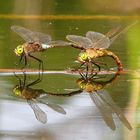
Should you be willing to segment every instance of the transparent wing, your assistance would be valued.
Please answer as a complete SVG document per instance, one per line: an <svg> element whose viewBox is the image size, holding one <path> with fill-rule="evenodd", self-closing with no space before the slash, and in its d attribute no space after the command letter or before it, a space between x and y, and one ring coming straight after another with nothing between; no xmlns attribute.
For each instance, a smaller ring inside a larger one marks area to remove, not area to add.
<svg viewBox="0 0 140 140"><path fill-rule="evenodd" d="M82 47L87 48L92 47L93 44L91 40L85 37L74 35L67 35L66 38L70 41L74 43L76 45L80 47Z"/></svg>
<svg viewBox="0 0 140 140"><path fill-rule="evenodd" d="M109 127L113 130L117 129L116 128L113 118L112 114L112 110L104 100L105 99L101 99L103 98L99 96L99 92L102 92L100 91L99 90L97 94L97 92L91 93L90 92L90 96L92 100L95 104L99 110L104 120Z"/></svg>
<svg viewBox="0 0 140 140"><path fill-rule="evenodd" d="M132 127L126 118L121 110L115 103L110 96L105 90L101 90L103 91L97 94L109 105L107 106L110 106L111 107L113 111L119 118L126 127L130 130L132 130Z"/></svg>
<svg viewBox="0 0 140 140"><path fill-rule="evenodd" d="M46 43L50 42L51 40L51 36L40 32L33 32L32 36L32 40L35 42L40 42L45 44Z"/></svg>
<svg viewBox="0 0 140 140"><path fill-rule="evenodd" d="M11 29L24 39L25 41L30 42L40 42L45 44L46 43L50 41L51 41L51 39L50 35L45 34L38 32L34 32L30 30L23 27L17 26L11 26Z"/></svg>
<svg viewBox="0 0 140 140"><path fill-rule="evenodd" d="M49 106L49 107L57 112L62 114L66 114L66 111L60 106L56 104L48 103L47 106Z"/></svg>
<svg viewBox="0 0 140 140"><path fill-rule="evenodd" d="M104 34L92 31L88 31L86 34L87 39L88 38L94 43L100 40L101 39L102 39L106 36Z"/></svg>
<svg viewBox="0 0 140 140"><path fill-rule="evenodd" d="M55 41L51 41L46 44L49 45L52 47L63 46L67 46L71 45L71 43L64 41L59 40Z"/></svg>
<svg viewBox="0 0 140 140"><path fill-rule="evenodd" d="M62 114L66 114L66 111L60 106L56 104L50 103L47 102L42 100L38 100L39 102L45 104L46 105L55 111Z"/></svg>
<svg viewBox="0 0 140 140"><path fill-rule="evenodd" d="M120 28L120 26L111 30L107 33L107 36L111 36L110 39L111 43L115 42L113 41L115 40L122 34L126 32L133 26L139 22L137 21L135 21L135 22L127 26L123 29Z"/></svg>
<svg viewBox="0 0 140 140"><path fill-rule="evenodd" d="M86 37L90 39L92 41L93 45L93 47L106 49L107 48L110 46L110 39L106 36L103 34L96 32L92 31L88 31L86 34Z"/></svg>
<svg viewBox="0 0 140 140"><path fill-rule="evenodd" d="M110 38L113 38L111 37L115 36L115 34L119 32L121 29L121 27L119 26L114 28L113 28L108 31L106 35L107 36Z"/></svg>
<svg viewBox="0 0 140 140"><path fill-rule="evenodd" d="M37 120L41 122L42 123L46 123L47 121L47 117L45 113L45 112L42 111L36 103L37 102L35 102L32 100L27 100L28 103L33 110Z"/></svg>

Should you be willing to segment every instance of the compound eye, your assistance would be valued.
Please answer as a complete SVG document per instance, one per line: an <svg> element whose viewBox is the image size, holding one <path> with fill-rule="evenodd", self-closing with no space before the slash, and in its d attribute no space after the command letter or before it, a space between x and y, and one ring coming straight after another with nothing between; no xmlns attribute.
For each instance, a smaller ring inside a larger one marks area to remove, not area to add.
<svg viewBox="0 0 140 140"><path fill-rule="evenodd" d="M18 46L17 47L14 51L16 54L16 55L21 56L21 55L23 52L23 47L20 45Z"/></svg>
<svg viewBox="0 0 140 140"><path fill-rule="evenodd" d="M79 85L81 89L85 89L86 85L86 83L82 82L83 83L79 83L81 84Z"/></svg>
<svg viewBox="0 0 140 140"><path fill-rule="evenodd" d="M88 58L86 53L82 53L80 56L83 61L84 61Z"/></svg>
<svg viewBox="0 0 140 140"><path fill-rule="evenodd" d="M14 94L17 96L21 96L21 90L17 87L13 89Z"/></svg>
<svg viewBox="0 0 140 140"><path fill-rule="evenodd" d="M19 54L21 54L23 50L22 48L18 48L18 50L17 50Z"/></svg>

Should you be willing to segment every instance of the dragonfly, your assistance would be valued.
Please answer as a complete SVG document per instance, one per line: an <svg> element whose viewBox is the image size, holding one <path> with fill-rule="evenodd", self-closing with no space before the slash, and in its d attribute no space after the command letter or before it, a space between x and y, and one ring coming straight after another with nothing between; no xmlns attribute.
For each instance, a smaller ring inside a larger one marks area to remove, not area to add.
<svg viewBox="0 0 140 140"><path fill-rule="evenodd" d="M107 80L105 80L99 77L98 78L93 77L87 78L89 77L84 77L77 79L76 84L77 82L78 87L80 88L79 93L79 94L84 93L88 93L91 99L98 109L101 115L107 126L114 130L116 129L115 123L113 117L114 114L116 114L122 123L130 130L132 130L132 127L124 115L120 108L116 104L110 96L108 92L104 89L106 87L112 83L116 81L119 75L119 73L114 74L112 77ZM69 95L75 95L76 91L72 92L70 92ZM78 92L77 93L78 95Z"/></svg>
<svg viewBox="0 0 140 140"><path fill-rule="evenodd" d="M36 79L36 80L30 83L26 84L26 74L24 74L23 79L23 80L19 77L16 75L15 75L19 82L13 89L13 93L15 97L21 98L27 101L27 102L32 109L35 115L36 119L40 122L44 124L47 122L47 116L45 112L36 104L39 103L44 104L46 105L55 111L62 114L66 114L66 111L60 106L56 104L50 102L45 99L48 98L49 93L48 93L42 89L35 89L30 87L40 82L40 80Z"/></svg>
<svg viewBox="0 0 140 140"><path fill-rule="evenodd" d="M27 57L29 57L39 62L39 68L43 69L43 61L40 59L32 55L33 53L38 52L42 52L49 48L51 48L61 46L65 46L69 45L69 43L64 41L59 40L55 41L52 41L52 39L50 35L39 32L32 31L23 27L17 26L11 26L11 30L12 30L18 34L18 35L24 39L25 43L17 46L14 51L17 56L20 56L19 65L23 59L24 63L24 68L27 64Z"/></svg>
<svg viewBox="0 0 140 140"><path fill-rule="evenodd" d="M94 59L98 58L108 56L114 59L118 67L118 71L122 71L123 69L122 63L117 55L111 51L107 50L117 37L121 34L125 32L131 27L135 24L136 24L136 22L129 25L123 29L122 29L119 27L112 29L105 35L101 33L93 31L89 31L87 32L85 37L76 35L68 35L67 34L66 39L73 43L70 45L73 47L81 50L81 52L78 57L77 59L80 64L81 62L81 66L85 65L88 72L89 67L91 70L93 65L94 65L98 67L98 68L100 72L100 64L104 64L100 62L98 62Z"/></svg>

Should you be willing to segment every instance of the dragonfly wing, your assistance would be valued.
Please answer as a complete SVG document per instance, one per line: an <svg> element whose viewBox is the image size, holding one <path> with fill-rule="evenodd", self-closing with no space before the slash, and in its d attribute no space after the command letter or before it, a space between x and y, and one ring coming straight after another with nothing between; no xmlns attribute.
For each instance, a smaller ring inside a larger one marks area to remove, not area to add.
<svg viewBox="0 0 140 140"><path fill-rule="evenodd" d="M62 46L67 46L71 45L71 43L64 41L59 40L55 41L51 41L48 43L46 44L51 46L53 47Z"/></svg>
<svg viewBox="0 0 140 140"><path fill-rule="evenodd" d="M98 95L105 101L111 104L114 104L114 102L106 90L101 90L97 91Z"/></svg>
<svg viewBox="0 0 140 140"><path fill-rule="evenodd" d="M23 27L17 26L11 26L11 29L24 39L24 40L28 42L32 42L32 36L31 38L32 32L32 31Z"/></svg>
<svg viewBox="0 0 140 140"><path fill-rule="evenodd" d="M87 48L92 47L93 43L92 42L89 38L84 37L75 35L67 35L66 38L70 41L74 43L76 45L80 47L82 47Z"/></svg>
<svg viewBox="0 0 140 140"><path fill-rule="evenodd" d="M66 114L66 111L60 106L56 104L48 103L47 106L48 106L55 111L62 114Z"/></svg>
<svg viewBox="0 0 140 140"><path fill-rule="evenodd" d="M55 111L62 114L66 114L66 111L60 106L56 104L45 102L47 101L39 100L39 102L45 104L46 105Z"/></svg>
<svg viewBox="0 0 140 140"><path fill-rule="evenodd" d="M99 110L104 120L109 127L113 130L117 129L116 128L113 118L112 114L112 110L111 109L108 105L109 104L105 104L107 103L99 96L99 91L98 93L96 92L92 93L91 92L90 96L92 100L95 104Z"/></svg>
<svg viewBox="0 0 140 140"><path fill-rule="evenodd" d="M35 102L32 100L27 100L28 103L33 110L36 117L38 121L40 121L42 123L46 123L47 121L47 117L45 113L45 112L42 111L36 103L37 102Z"/></svg>
<svg viewBox="0 0 140 140"><path fill-rule="evenodd" d="M132 130L132 127L126 118L121 110L121 108L117 106L108 93L104 90L101 90L103 91L99 93L99 96L103 98L102 99L106 101L107 104L111 107L113 111L119 118L126 127L130 130Z"/></svg>
<svg viewBox="0 0 140 140"><path fill-rule="evenodd" d="M121 26L119 26L110 30L106 35L107 36L110 38L110 42L113 43L114 41L115 40L122 34L126 32L133 26L139 22L137 21L135 21L135 22L129 25L122 29Z"/></svg>
<svg viewBox="0 0 140 140"><path fill-rule="evenodd" d="M106 36L109 36L107 37L112 38L114 35L115 37L115 34L119 32L121 29L121 27L119 25L118 27L110 29L107 33Z"/></svg>
<svg viewBox="0 0 140 140"><path fill-rule="evenodd" d="M105 35L104 34L92 31L88 31L86 34L87 39L88 38L94 43L105 37Z"/></svg>
<svg viewBox="0 0 140 140"><path fill-rule="evenodd" d="M94 47L97 48L101 48L106 49L110 46L110 42L109 38L105 36L105 37L101 39L95 43L94 42Z"/></svg>
<svg viewBox="0 0 140 140"><path fill-rule="evenodd" d="M92 31L88 31L86 34L86 37L90 39L92 41L93 45L93 47L106 49L107 48L110 46L110 41L108 37L103 34L96 32Z"/></svg>
<svg viewBox="0 0 140 140"><path fill-rule="evenodd" d="M124 115L120 108L118 108L117 110L116 108L116 113L119 118L124 125L130 130L132 130L132 126L131 125Z"/></svg>
<svg viewBox="0 0 140 140"><path fill-rule="evenodd" d="M30 42L37 42L46 43L50 41L51 41L51 37L49 35L38 32L34 32L30 30L23 27L17 26L11 26L11 29L24 39L25 41Z"/></svg>
<svg viewBox="0 0 140 140"><path fill-rule="evenodd" d="M32 32L32 36L31 36L33 41L35 42L39 42L44 44L50 42L51 40L51 36L50 35L39 32Z"/></svg>

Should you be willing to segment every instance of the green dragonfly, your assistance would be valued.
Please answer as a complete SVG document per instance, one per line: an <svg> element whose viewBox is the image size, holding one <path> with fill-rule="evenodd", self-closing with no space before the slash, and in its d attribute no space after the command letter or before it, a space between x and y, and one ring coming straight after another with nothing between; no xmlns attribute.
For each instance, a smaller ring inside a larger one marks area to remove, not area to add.
<svg viewBox="0 0 140 140"><path fill-rule="evenodd" d="M35 52L42 52L47 49L50 48L61 46L65 46L69 45L69 43L64 41L59 40L55 41L52 41L51 37L50 35L38 32L35 32L30 30L23 27L17 26L11 26L11 29L24 39L26 42L23 44L17 46L14 51L17 56L20 56L19 65L24 58L24 68L27 64L27 57L30 57L39 62L39 69L42 68L43 70L43 61L36 57L32 55Z"/></svg>

